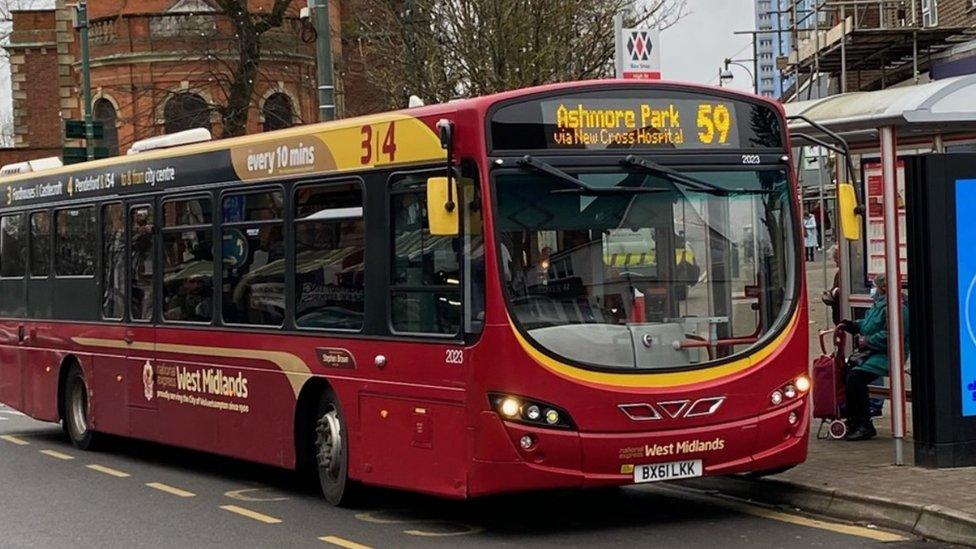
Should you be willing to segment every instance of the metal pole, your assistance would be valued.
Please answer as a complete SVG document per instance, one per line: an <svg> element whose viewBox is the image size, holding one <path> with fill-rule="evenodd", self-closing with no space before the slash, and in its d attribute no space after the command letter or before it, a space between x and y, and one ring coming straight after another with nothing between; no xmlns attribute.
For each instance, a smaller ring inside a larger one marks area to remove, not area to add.
<svg viewBox="0 0 976 549"><path fill-rule="evenodd" d="M815 45L814 64L814 69L811 75L812 80L811 85L808 89L808 99L812 99L813 85L817 85L817 98L820 98L819 87L820 76L819 74L820 40L819 13L819 4L814 3L814 41Z"/></svg>
<svg viewBox="0 0 976 549"><path fill-rule="evenodd" d="M752 45L753 71L751 75L750 75L753 81L753 90L756 95L759 95L759 76L758 53L757 35L753 35Z"/></svg>
<svg viewBox="0 0 976 549"><path fill-rule="evenodd" d="M820 250L823 251L822 259L823 279L824 289L829 288L828 283L827 266L828 262L827 245L827 239L825 227L825 221L826 217L824 191L824 177L823 164L826 160L826 150L818 146L817 149L818 181L818 197L819 213L818 226L820 241ZM831 320L828 307L824 307L825 317L825 326L831 325Z"/></svg>
<svg viewBox="0 0 976 549"><path fill-rule="evenodd" d="M797 102L801 100L800 95L800 63L798 42L799 36L796 1L792 1L790 9L791 27L792 36L791 37L791 48L795 54L794 77L794 97Z"/></svg>
<svg viewBox="0 0 976 549"><path fill-rule="evenodd" d="M615 76L618 79L623 78L623 56L621 40L623 31L624 17L622 12L615 14L613 19L614 31L615 54L614 58Z"/></svg>
<svg viewBox="0 0 976 549"><path fill-rule="evenodd" d="M846 48L847 34L848 28L846 22L846 9L844 5L841 5L840 10L840 14L842 25L842 33L840 46L841 60L841 78L840 89L841 93L846 93L847 89L847 71Z"/></svg>
<svg viewBox="0 0 976 549"><path fill-rule="evenodd" d="M839 272L840 304L841 318L850 318L851 269L850 256L851 243L846 238L838 237L839 248ZM855 183L855 174L848 174L847 163L838 155L836 164L837 182L842 183L848 182ZM843 216L836 215L837 234L843 235ZM835 204L839 204L839 200L836 200L836 196L839 191L839 185L835 191Z"/></svg>
<svg viewBox="0 0 976 549"><path fill-rule="evenodd" d="M334 88L332 68L331 35L331 27L328 0L309 0L309 7L314 18L317 35L316 44L317 66L317 76L319 111L319 121L327 121L335 118Z"/></svg>
<svg viewBox="0 0 976 549"><path fill-rule="evenodd" d="M918 58L918 52L917 31L913 31L913 74L914 84L918 85L919 81Z"/></svg>
<svg viewBox="0 0 976 549"><path fill-rule="evenodd" d="M86 159L90 161L95 159L94 149L95 145L92 112L92 99L90 65L89 38L89 27L87 7L87 0L80 0L77 9L78 24L80 35L80 47L81 59L83 108L85 129L86 153Z"/></svg>
<svg viewBox="0 0 976 549"><path fill-rule="evenodd" d="M901 295L899 245L898 234L899 228L897 178L897 151L895 130L892 126L880 127L881 155L883 170L883 185L885 250L888 338L888 354L890 361L891 400L892 404L892 431L895 444L895 465L904 465L905 411L903 348L902 304Z"/></svg>

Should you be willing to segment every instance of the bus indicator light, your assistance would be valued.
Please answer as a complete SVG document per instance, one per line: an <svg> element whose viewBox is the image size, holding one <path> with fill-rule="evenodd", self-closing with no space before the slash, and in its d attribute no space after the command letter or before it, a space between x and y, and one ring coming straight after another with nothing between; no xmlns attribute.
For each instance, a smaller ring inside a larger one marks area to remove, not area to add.
<svg viewBox="0 0 976 549"><path fill-rule="evenodd" d="M546 422L551 425L555 425L555 424L559 423L560 418L559 414L556 410L552 409L548 409L546 412Z"/></svg>
<svg viewBox="0 0 976 549"><path fill-rule="evenodd" d="M527 418L534 421L538 420L541 416L541 411L539 407L535 405L532 405L527 408L526 415Z"/></svg>
<svg viewBox="0 0 976 549"><path fill-rule="evenodd" d="M772 393L770 398L773 405L776 406L780 405L783 401L783 393L777 390Z"/></svg>

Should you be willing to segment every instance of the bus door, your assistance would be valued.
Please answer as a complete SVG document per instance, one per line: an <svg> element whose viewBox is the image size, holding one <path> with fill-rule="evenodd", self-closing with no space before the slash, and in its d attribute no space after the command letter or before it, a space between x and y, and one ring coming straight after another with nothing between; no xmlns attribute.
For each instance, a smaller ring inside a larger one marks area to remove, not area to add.
<svg viewBox="0 0 976 549"><path fill-rule="evenodd" d="M127 283L126 288L128 321L125 327L123 338L126 345L125 370L129 422L131 435L135 437L158 440L159 426L156 412L158 400L155 386L158 375L158 365L155 359L156 332L152 322L159 316L156 310L158 299L158 266L159 234L155 204L151 201L140 201L126 204L127 243L126 248Z"/></svg>
<svg viewBox="0 0 976 549"><path fill-rule="evenodd" d="M360 394L361 440L370 441L362 450L363 480L396 487L406 487L420 483L439 493L457 492L464 485L465 445L457 443L457 434L465 431L464 384L465 371L471 368L471 356L460 335L465 331L463 272L483 272L483 247L460 236L440 236L429 233L426 186L428 177L443 175L443 170L394 174L389 185L389 219L392 241L386 251L390 277L388 330L403 341L367 348L363 362L376 366L376 377L383 382ZM462 186L462 211L467 212L475 195L470 186ZM465 257L473 263L465 267Z"/></svg>
<svg viewBox="0 0 976 549"><path fill-rule="evenodd" d="M24 344L27 336L27 329L25 325L25 311L23 306L26 289L25 280L26 227L24 213L0 216L0 315L12 320L4 322L0 331L0 401L20 410L23 406L23 388L21 348Z"/></svg>

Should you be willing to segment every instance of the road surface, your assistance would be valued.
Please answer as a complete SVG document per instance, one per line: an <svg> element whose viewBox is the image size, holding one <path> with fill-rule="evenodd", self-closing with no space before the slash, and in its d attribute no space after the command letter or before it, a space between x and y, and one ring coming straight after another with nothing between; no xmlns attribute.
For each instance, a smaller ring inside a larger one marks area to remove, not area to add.
<svg viewBox="0 0 976 549"><path fill-rule="evenodd" d="M136 441L113 440L99 452L82 452L73 448L55 424L36 422L0 405L0 547L186 548L199 547L419 547L723 547L944 547L905 535L749 504L669 484L583 492L541 493L459 502L373 489L356 509L333 509L293 473L205 454Z"/></svg>

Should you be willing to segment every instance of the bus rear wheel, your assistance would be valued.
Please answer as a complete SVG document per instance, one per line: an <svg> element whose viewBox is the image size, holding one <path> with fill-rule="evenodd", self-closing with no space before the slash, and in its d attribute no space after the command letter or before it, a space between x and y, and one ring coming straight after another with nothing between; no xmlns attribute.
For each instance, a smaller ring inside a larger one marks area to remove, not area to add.
<svg viewBox="0 0 976 549"><path fill-rule="evenodd" d="M89 391L81 368L76 364L71 366L65 379L65 383L62 394L63 428L73 445L77 448L83 450L92 450L96 441L96 434L92 428L89 415Z"/></svg>
<svg viewBox="0 0 976 549"><path fill-rule="evenodd" d="M333 391L329 390L322 397L316 418L314 437L314 454L320 486L325 499L334 506L349 505L356 490L355 484L348 479L348 432L342 409Z"/></svg>

